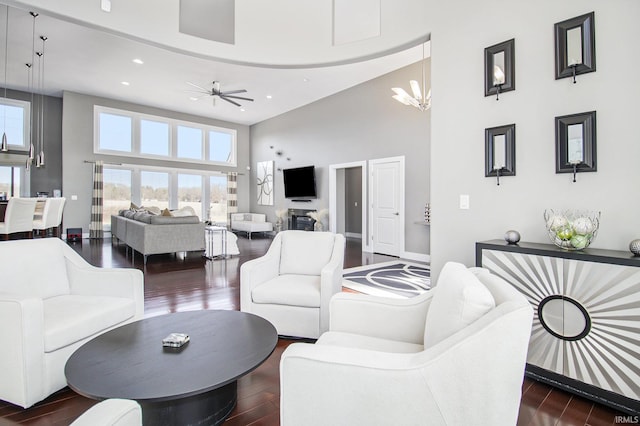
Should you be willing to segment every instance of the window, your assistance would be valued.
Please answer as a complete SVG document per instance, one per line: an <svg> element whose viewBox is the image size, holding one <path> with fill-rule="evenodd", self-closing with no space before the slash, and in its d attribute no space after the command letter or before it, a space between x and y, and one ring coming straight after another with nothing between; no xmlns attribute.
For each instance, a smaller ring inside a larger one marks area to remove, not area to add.
<svg viewBox="0 0 640 426"><path fill-rule="evenodd" d="M115 151L132 152L132 118L124 116L106 113L100 113L99 118L99 134L100 150L105 151Z"/></svg>
<svg viewBox="0 0 640 426"><path fill-rule="evenodd" d="M142 205L147 207L154 206L158 207L162 210L169 207L169 173L163 172L142 171L140 174L140 200Z"/></svg>
<svg viewBox="0 0 640 426"><path fill-rule="evenodd" d="M218 131L209 131L209 160L217 162L230 162L232 153L232 134Z"/></svg>
<svg viewBox="0 0 640 426"><path fill-rule="evenodd" d="M168 161L175 161L211 165L236 166L237 136L236 130L156 116L98 106L94 106L94 153L144 158L158 157Z"/></svg>
<svg viewBox="0 0 640 426"><path fill-rule="evenodd" d="M209 220L216 222L221 222L225 223L227 219L227 177L226 176L210 176L209 181L210 181L209 194Z"/></svg>
<svg viewBox="0 0 640 426"><path fill-rule="evenodd" d="M178 174L178 208L182 208L186 206L192 207L198 216L202 219L202 197L203 193L202 188L202 176L189 174Z"/></svg>
<svg viewBox="0 0 640 426"><path fill-rule="evenodd" d="M105 168L103 170L103 224L110 224L111 220L111 215L117 215L120 210L129 208L131 202L132 174L131 170L121 169Z"/></svg>
<svg viewBox="0 0 640 426"><path fill-rule="evenodd" d="M18 166L12 166L0 166L0 194L4 194L7 199L13 197L19 197L22 195L21 191L29 188L23 188L23 177L26 172L24 167Z"/></svg>
<svg viewBox="0 0 640 426"><path fill-rule="evenodd" d="M202 131L199 129L183 126L177 126L177 156L181 158L202 159Z"/></svg>
<svg viewBox="0 0 640 426"><path fill-rule="evenodd" d="M0 100L0 135L6 132L9 149L26 150L30 136L30 105L28 102L4 98Z"/></svg>
<svg viewBox="0 0 640 426"><path fill-rule="evenodd" d="M168 156L170 144L169 135L169 124L167 123L143 119L140 119L140 153L162 156Z"/></svg>

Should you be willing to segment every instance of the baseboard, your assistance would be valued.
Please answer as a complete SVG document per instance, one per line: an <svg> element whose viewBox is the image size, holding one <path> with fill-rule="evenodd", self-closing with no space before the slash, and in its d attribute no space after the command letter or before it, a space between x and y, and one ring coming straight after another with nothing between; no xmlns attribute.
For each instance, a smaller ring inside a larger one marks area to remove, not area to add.
<svg viewBox="0 0 640 426"><path fill-rule="evenodd" d="M359 233L346 232L345 235L346 238L361 239L362 239L362 235L363 234Z"/></svg>
<svg viewBox="0 0 640 426"><path fill-rule="evenodd" d="M426 254L410 252L403 252L401 256L401 258L425 263L430 263L430 255Z"/></svg>

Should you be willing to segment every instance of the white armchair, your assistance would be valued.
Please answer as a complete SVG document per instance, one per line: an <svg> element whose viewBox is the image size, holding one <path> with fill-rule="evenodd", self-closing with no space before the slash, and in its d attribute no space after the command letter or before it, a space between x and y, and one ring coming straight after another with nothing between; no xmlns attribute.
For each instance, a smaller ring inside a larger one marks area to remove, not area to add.
<svg viewBox="0 0 640 426"><path fill-rule="evenodd" d="M143 274L137 269L110 269L93 267L63 241L57 238L0 242L0 268L2 275L0 282L0 332L5 350L0 351L0 368L4 377L0 381L0 399L27 408L66 386L64 371L66 361L77 348L90 339L110 329L142 318L144 309Z"/></svg>
<svg viewBox="0 0 640 426"><path fill-rule="evenodd" d="M532 309L524 297L500 278L478 268L470 270L460 264L448 263L441 272L437 285L433 291L411 299L388 299L364 295L341 293L332 298L330 331L322 335L316 344L294 343L283 352L280 365L281 385L281 425L437 425L514 426L517 420L527 349L531 331Z"/></svg>
<svg viewBox="0 0 640 426"><path fill-rule="evenodd" d="M142 426L142 413L140 405L136 401L121 399L107 399L93 406L74 421L70 426Z"/></svg>
<svg viewBox="0 0 640 426"><path fill-rule="evenodd" d="M279 335L313 338L319 337L321 333L329 329L329 303L333 295L341 291L345 244L344 235L327 232L311 232L290 230L278 233L264 256L244 263L241 267L240 288L241 311L254 313L270 321L275 327Z"/></svg>

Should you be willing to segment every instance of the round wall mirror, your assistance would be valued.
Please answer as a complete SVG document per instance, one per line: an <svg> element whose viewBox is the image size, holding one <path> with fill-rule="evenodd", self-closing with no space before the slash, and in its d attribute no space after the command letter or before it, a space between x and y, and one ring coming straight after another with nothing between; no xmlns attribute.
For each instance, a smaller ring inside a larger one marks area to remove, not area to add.
<svg viewBox="0 0 640 426"><path fill-rule="evenodd" d="M538 306L538 316L541 324L548 332L558 338L565 340L573 341L581 339L588 335L591 327L591 319L586 309L577 301L568 297L559 295L554 295L546 298L541 301Z"/></svg>

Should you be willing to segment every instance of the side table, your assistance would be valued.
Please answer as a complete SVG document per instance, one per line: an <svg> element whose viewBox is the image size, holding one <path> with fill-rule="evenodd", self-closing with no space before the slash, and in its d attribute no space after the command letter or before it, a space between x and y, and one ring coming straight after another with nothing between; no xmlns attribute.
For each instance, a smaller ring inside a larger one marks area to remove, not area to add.
<svg viewBox="0 0 640 426"><path fill-rule="evenodd" d="M216 226L212 225L205 227L205 243L206 241L205 257L209 259L220 258L227 258L227 231L226 227L220 226ZM221 246L221 250L220 254L214 255L215 241L215 234L220 234Z"/></svg>

